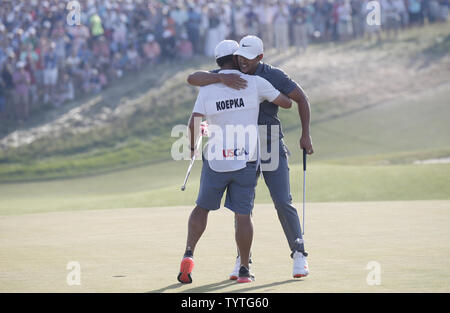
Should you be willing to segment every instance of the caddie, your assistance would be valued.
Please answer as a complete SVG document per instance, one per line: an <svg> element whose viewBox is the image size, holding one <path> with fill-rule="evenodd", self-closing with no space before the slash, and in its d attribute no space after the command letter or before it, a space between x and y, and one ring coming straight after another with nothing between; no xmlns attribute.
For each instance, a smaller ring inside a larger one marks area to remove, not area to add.
<svg viewBox="0 0 450 313"><path fill-rule="evenodd" d="M259 142L258 125L259 103L266 100L284 107L292 106L291 100L277 90L267 81L261 77L242 74L237 69L236 56L232 55L240 47L236 41L226 40L219 43L215 50L216 61L220 68L220 73L232 73L241 75L247 83L247 88L240 90L236 90L219 83L206 86L200 88L194 108L189 121L191 154L195 153L194 148L202 119L206 119L210 134L208 142L203 150L203 162L200 185L196 206L189 217L187 239L185 252L181 262L178 280L182 283L191 283L195 248L206 227L209 212L220 208L222 196L226 189L228 195L226 207L235 212L236 227L235 236L240 256L239 272L237 282L242 283L252 282L253 278L249 270L249 262L250 250L253 238L253 227L251 219L256 185L259 172ZM245 130L237 132L236 129Z"/></svg>

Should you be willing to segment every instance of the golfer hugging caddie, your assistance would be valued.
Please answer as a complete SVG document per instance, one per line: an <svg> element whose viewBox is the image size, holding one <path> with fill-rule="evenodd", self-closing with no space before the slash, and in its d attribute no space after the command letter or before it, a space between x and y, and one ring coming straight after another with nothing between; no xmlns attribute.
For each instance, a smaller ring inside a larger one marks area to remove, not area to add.
<svg viewBox="0 0 450 313"><path fill-rule="evenodd" d="M279 106L267 100L260 104L259 118L261 145L261 151L270 151L270 158L266 158L263 153L261 160L261 170L265 183L269 190L280 222L284 232L290 249L293 262L292 276L297 279L309 275L309 270L301 226L297 210L292 204L292 198L290 188L290 182L288 158L289 152L284 142L281 122L278 116ZM240 71L245 74L260 76L272 84L275 88L298 104L298 112L301 122L302 133L299 142L299 146L307 154L314 153L310 132L310 106L308 98L301 87L282 70L263 62L263 43L260 38L251 35L241 38L239 48L235 53ZM247 87L247 81L238 75L221 73L215 70L210 72L198 71L188 76L188 83L195 86L206 86L210 84L222 83L231 88L239 90ZM235 279L240 263L240 258L238 253L235 267L230 275L230 279ZM227 198L225 202L226 207L233 208ZM272 162L278 151L277 162Z"/></svg>
<svg viewBox="0 0 450 313"><path fill-rule="evenodd" d="M215 57L221 73L238 74L245 80L247 85L245 89L237 90L218 83L201 87L189 122L191 151L191 155L195 153L195 143L199 133L201 120L205 118L209 126L210 137L203 151L203 162L199 192L195 207L189 218L186 248L181 264L178 279L181 283L191 283L194 264L194 253L196 245L206 228L208 213L220 208L222 196L227 191L227 203L224 205L235 213L235 235L240 257L239 271L237 279L238 283L253 282L253 277L249 270L250 251L253 238L253 227L251 219L257 181L259 174L259 146L258 119L260 103L266 100L282 107L291 107L291 100L279 92L266 80L258 76L253 76L240 73L238 69L235 53L239 47L237 41L225 40L218 44L215 50Z"/></svg>

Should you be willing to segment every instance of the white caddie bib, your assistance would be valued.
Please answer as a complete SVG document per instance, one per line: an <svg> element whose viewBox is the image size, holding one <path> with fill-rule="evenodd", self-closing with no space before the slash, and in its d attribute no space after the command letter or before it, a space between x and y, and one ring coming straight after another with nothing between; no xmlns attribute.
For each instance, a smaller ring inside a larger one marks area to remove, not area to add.
<svg viewBox="0 0 450 313"><path fill-rule="evenodd" d="M238 170L246 167L246 162L258 160L259 137L257 124L259 111L259 101L258 92L255 80L253 76L243 74L237 71L230 70L220 72L223 73L239 73L248 83L246 90L235 90L227 87L221 84L216 84L208 86L204 103L205 113L209 127L210 137L204 151L204 156L208 161L210 166L214 171L225 172Z"/></svg>

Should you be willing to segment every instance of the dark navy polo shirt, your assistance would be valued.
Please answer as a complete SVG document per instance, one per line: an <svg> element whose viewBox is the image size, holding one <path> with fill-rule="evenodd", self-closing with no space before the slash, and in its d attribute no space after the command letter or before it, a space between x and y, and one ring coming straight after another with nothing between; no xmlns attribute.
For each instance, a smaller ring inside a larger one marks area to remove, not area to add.
<svg viewBox="0 0 450 313"><path fill-rule="evenodd" d="M255 74L265 79L271 83L276 89L285 95L287 95L293 91L297 86L297 85L285 72L280 69L265 63L260 63L256 69ZM260 108L258 120L258 125L279 125L279 133L280 139L284 137L282 131L281 122L278 116L279 106L273 103L266 100L260 104ZM268 127L268 131L267 138L270 138L270 127Z"/></svg>
<svg viewBox="0 0 450 313"><path fill-rule="evenodd" d="M265 79L271 83L276 89L285 95L287 95L293 91L297 86L297 85L285 72L278 68L272 66L268 64L260 62L254 74L259 76ZM266 100L260 104L260 108L258 120L258 125L279 125L279 135L280 139L284 137L282 131L281 122L278 115L279 106L273 103ZM270 138L271 131L270 126L268 128L267 138ZM217 69L209 72L217 73L221 70Z"/></svg>

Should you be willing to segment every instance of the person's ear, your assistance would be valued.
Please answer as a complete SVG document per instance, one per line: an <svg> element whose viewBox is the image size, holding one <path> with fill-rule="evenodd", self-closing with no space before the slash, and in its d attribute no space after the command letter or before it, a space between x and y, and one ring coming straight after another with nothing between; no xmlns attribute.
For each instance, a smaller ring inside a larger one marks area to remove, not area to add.
<svg viewBox="0 0 450 313"><path fill-rule="evenodd" d="M263 54L261 54L257 57L259 62L260 61L263 59Z"/></svg>

